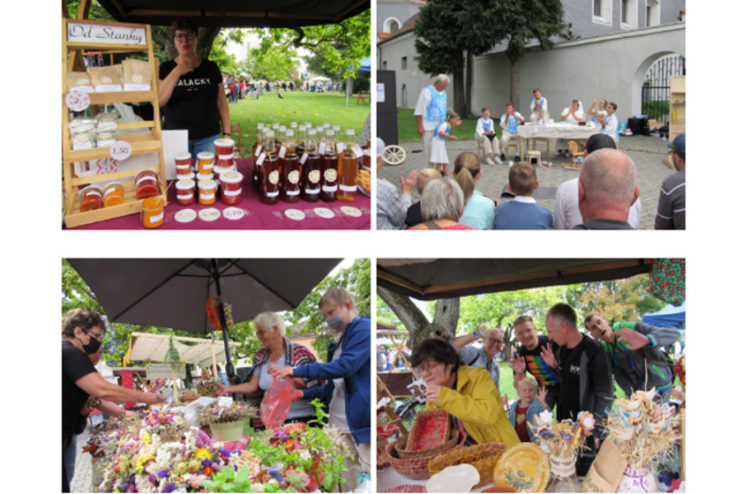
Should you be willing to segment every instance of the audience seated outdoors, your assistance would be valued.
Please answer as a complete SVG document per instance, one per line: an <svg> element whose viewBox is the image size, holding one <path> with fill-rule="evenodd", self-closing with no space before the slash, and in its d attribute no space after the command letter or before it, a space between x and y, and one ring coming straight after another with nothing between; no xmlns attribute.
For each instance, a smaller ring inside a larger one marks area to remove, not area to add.
<svg viewBox="0 0 750 494"><path fill-rule="evenodd" d="M494 229L514 230L545 229L552 228L553 220L551 212L545 208L536 204L532 196L533 192L539 185L534 166L526 162L517 162L510 168L508 190L516 196L513 200L498 205L495 210Z"/></svg>
<svg viewBox="0 0 750 494"><path fill-rule="evenodd" d="M464 211L458 222L476 229L491 230L493 226L495 205L494 201L484 196L475 186L481 176L479 157L475 153L469 152L460 153L454 163L453 176L463 192L464 200Z"/></svg>
<svg viewBox="0 0 750 494"><path fill-rule="evenodd" d="M435 168L423 168L418 172L417 177L416 186L418 194L421 196L425 187L430 180L442 177L442 174ZM421 201L417 201L408 207L405 222L405 226L408 228L423 222L421 210Z"/></svg>
<svg viewBox="0 0 750 494"><path fill-rule="evenodd" d="M385 179L377 178L377 203L376 207L377 225L377 229L382 230L386 230L397 229L403 227L408 208L411 202L411 191L416 182L417 172L413 169L406 179L400 176L401 185L400 189ZM385 148L385 144L381 138L377 138L377 172L379 173L383 165L383 159L382 155Z"/></svg>
<svg viewBox="0 0 750 494"><path fill-rule="evenodd" d="M423 222L409 229L414 230L440 229L447 230L473 230L474 228L458 223L463 213L464 205L464 197L460 187L453 178L443 177L429 182L423 191L421 203Z"/></svg>
<svg viewBox="0 0 750 494"><path fill-rule="evenodd" d="M555 197L554 214L554 229L570 229L584 222L578 206L578 177L562 183L558 186ZM602 149L615 149L615 142L611 137L605 134L598 133L591 136L587 141L584 151L584 158L595 151ZM628 222L633 229L638 229L640 221L641 204L641 200L639 197L629 209L628 218Z"/></svg>

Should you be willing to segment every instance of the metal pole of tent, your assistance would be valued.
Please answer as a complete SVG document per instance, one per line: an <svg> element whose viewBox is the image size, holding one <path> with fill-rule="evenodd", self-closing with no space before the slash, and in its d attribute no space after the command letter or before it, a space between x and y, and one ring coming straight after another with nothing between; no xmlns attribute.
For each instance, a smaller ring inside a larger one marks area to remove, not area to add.
<svg viewBox="0 0 750 494"><path fill-rule="evenodd" d="M211 260L212 266L212 275L216 284L217 297L219 301L219 316L221 324L225 350L226 360L226 370L228 378L230 379L235 375L234 368L231 362L228 339L228 331L224 312L223 308L224 304L220 284L220 278L218 266L218 262L215 258Z"/></svg>

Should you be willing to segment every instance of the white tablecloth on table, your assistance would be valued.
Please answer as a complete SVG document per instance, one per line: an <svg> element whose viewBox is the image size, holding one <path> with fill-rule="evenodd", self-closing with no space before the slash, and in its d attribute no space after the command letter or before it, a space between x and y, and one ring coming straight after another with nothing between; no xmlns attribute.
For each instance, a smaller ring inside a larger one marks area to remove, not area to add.
<svg viewBox="0 0 750 494"><path fill-rule="evenodd" d="M577 140L578 139L582 140L587 139L592 135L597 132L597 128L589 123L583 126L567 123L553 123L549 124L528 124L517 127L517 135L522 138L526 139L533 138L556 138Z"/></svg>
<svg viewBox="0 0 750 494"><path fill-rule="evenodd" d="M428 479L420 480L411 479L402 475L390 466L388 466L377 470L377 482L376 484L377 492L382 492L387 489L403 485L417 485L426 486ZM487 484L474 489L470 492L478 493L493 484Z"/></svg>

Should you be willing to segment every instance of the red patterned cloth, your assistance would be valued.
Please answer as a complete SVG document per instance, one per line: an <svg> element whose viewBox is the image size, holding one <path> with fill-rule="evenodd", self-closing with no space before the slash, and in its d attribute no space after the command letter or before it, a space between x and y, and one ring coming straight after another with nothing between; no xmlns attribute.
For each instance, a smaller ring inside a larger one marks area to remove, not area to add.
<svg viewBox="0 0 750 494"><path fill-rule="evenodd" d="M672 304L676 306L682 305L685 300L685 258L677 259L658 259L652 264L650 285L648 290L650 294L664 301Z"/></svg>

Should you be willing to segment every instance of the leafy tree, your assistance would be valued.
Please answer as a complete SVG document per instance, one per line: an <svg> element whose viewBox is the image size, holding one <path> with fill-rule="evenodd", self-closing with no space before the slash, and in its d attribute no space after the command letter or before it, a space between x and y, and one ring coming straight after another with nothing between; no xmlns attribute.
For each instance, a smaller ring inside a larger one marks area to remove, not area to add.
<svg viewBox="0 0 750 494"><path fill-rule="evenodd" d="M507 39L508 45L505 53L511 63L510 80L510 101L518 108L520 87L519 76L520 60L529 49L529 44L532 40L536 40L541 50L550 49L553 45L551 37L561 32L567 26L563 21L563 9L561 0L499 0L502 16L500 24L504 33L497 41Z"/></svg>
<svg viewBox="0 0 750 494"><path fill-rule="evenodd" d="M312 72L326 76L334 80L342 80L349 76L353 77L361 59L370 55L370 11L366 10L358 15L350 17L337 24L325 24L292 29L286 28L274 28L263 31L261 48L266 44L278 46L281 50L290 50L294 48L304 48L313 54L305 58L308 63L308 69Z"/></svg>
<svg viewBox="0 0 750 494"><path fill-rule="evenodd" d="M295 71L298 69L298 62L293 58L294 53L277 45L271 45L269 46L262 46L251 49L248 58L241 65L242 69L249 73L250 77L255 80L266 80L270 81L283 80L291 80Z"/></svg>

